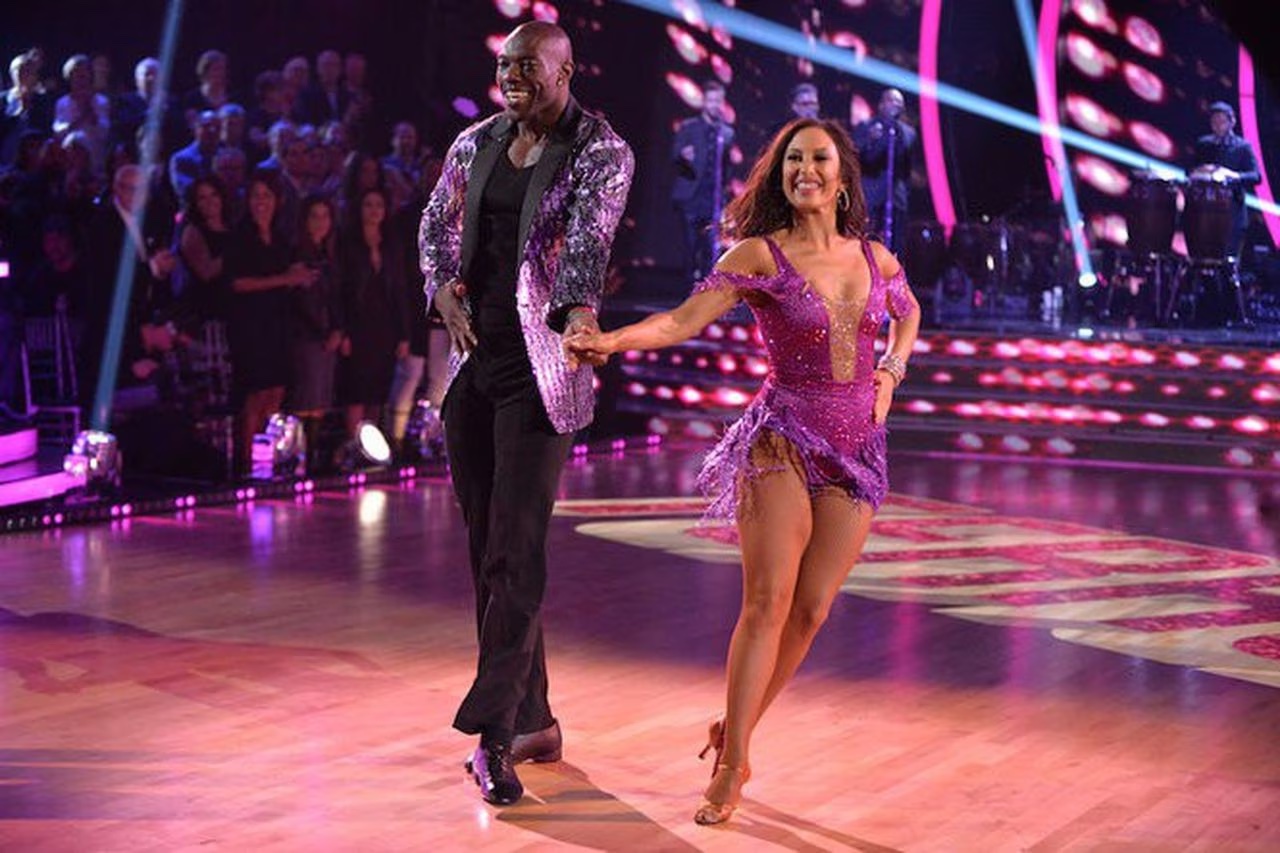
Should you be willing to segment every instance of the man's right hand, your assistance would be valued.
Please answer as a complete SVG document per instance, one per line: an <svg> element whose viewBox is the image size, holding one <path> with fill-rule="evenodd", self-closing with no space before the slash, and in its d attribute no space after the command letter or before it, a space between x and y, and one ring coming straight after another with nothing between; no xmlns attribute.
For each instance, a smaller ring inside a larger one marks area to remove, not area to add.
<svg viewBox="0 0 1280 853"><path fill-rule="evenodd" d="M443 321L450 338L451 347L464 354L470 353L477 343L477 339L472 329L469 316L462 300L466 293L466 284L454 281L437 289L434 299L435 306Z"/></svg>

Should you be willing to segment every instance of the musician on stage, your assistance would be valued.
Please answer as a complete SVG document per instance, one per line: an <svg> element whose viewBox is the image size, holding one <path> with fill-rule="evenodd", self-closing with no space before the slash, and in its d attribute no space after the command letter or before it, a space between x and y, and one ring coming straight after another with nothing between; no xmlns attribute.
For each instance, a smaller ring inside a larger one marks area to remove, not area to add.
<svg viewBox="0 0 1280 853"><path fill-rule="evenodd" d="M871 228L895 254L901 254L903 247L902 235L907 221L910 177L917 136L916 131L902 120L905 107L904 95L898 89L890 88L882 91L876 115L853 128L853 140L857 148L862 172L862 186Z"/></svg>
<svg viewBox="0 0 1280 853"><path fill-rule="evenodd" d="M682 216L685 236L685 275L691 283L708 274L718 254L718 225L727 183L728 154L736 133L725 117L725 86L717 80L707 80L702 87L702 108L699 114L684 120L677 127L672 144L672 155L676 171L671 193L673 205Z"/></svg>
<svg viewBox="0 0 1280 853"><path fill-rule="evenodd" d="M1207 179L1223 182L1232 186L1233 208L1232 229L1228 246L1230 255L1238 260L1243 246L1248 219L1244 195L1260 182L1260 173L1255 154L1246 140L1234 132L1236 121L1235 111L1230 104L1219 100L1209 106L1210 133L1198 138L1195 144L1195 165L1190 174L1192 179Z"/></svg>

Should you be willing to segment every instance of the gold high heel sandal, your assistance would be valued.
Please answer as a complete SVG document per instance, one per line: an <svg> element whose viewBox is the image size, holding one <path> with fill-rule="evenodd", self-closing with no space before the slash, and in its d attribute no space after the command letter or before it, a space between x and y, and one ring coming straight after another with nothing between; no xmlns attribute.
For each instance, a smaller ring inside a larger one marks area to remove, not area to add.
<svg viewBox="0 0 1280 853"><path fill-rule="evenodd" d="M742 787L750 780L750 767L734 767L727 764L718 764L713 775L713 785L716 774L724 773L737 775L740 779L737 788L725 802L715 802L704 796L704 800L695 813L694 818L695 823L706 826L719 824L728 821L740 803Z"/></svg>
<svg viewBox="0 0 1280 853"><path fill-rule="evenodd" d="M717 719L708 726L708 741L698 755L699 760L704 760L708 752L714 750L715 754L711 775L714 776L716 768L719 764L725 745L724 719Z"/></svg>

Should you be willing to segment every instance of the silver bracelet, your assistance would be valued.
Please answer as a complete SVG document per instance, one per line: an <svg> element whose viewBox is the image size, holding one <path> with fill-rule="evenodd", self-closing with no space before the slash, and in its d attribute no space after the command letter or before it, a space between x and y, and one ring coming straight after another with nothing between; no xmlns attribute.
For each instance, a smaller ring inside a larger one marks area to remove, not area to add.
<svg viewBox="0 0 1280 853"><path fill-rule="evenodd" d="M895 379L895 385L901 385L905 379L906 373L906 363L902 358L892 353L886 353L877 363L877 370L881 370L890 374Z"/></svg>

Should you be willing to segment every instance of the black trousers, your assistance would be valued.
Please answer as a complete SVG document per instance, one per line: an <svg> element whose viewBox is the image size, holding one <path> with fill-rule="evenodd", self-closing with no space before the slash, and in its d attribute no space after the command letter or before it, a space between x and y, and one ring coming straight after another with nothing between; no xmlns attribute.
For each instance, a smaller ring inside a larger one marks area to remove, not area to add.
<svg viewBox="0 0 1280 853"><path fill-rule="evenodd" d="M554 432L529 368L512 372L510 362L495 367L475 352L453 382L443 407L447 451L453 484L468 531L470 559L476 594L479 655L476 679L455 716L454 727L463 732L508 740L515 734L536 731L550 725L554 719L549 706L541 611L546 581L546 537L559 479L574 436Z"/></svg>
<svg viewBox="0 0 1280 853"><path fill-rule="evenodd" d="M683 233L685 249L684 268L685 275L690 283L702 278L709 274L716 260L716 250L711 233L712 215L710 208L701 203L689 207L677 206L684 223Z"/></svg>

